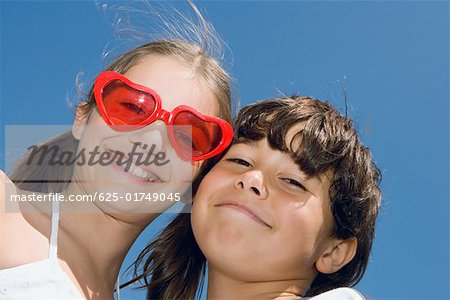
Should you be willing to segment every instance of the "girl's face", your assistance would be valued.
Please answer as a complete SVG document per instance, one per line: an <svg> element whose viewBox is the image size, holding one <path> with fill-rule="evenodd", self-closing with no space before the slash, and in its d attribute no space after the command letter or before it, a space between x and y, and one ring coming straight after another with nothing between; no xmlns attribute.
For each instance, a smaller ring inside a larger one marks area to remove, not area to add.
<svg viewBox="0 0 450 300"><path fill-rule="evenodd" d="M116 202L101 203L97 204L103 206L112 211L123 212L162 212L175 202L174 193L181 195L187 190L201 163L193 163L182 160L175 152L168 138L166 124L160 119L143 128L131 131L116 131L107 125L95 108L85 126L75 126L74 136L80 140L78 151L85 149L86 154L98 146L98 153L109 152L113 155L117 153L131 153L135 147L135 152L141 153L144 161L150 151L154 153L149 156L151 162L157 153L164 153L165 159L159 159L160 165L153 163L147 166L137 166L134 159L127 172L113 162L104 166L97 164L90 166L76 166L74 173L74 179L80 179L84 182L82 188L86 194L103 193L116 193L123 198ZM169 111L180 105L189 105L205 115L217 116L217 101L211 91L205 87L194 72L174 58L162 56L150 55L145 57L127 71L124 76L135 83L152 89L158 93L162 100L162 108ZM167 200L171 193L173 200ZM137 148L135 143L142 143ZM162 201L162 196L167 199Z"/></svg>
<svg viewBox="0 0 450 300"><path fill-rule="evenodd" d="M315 263L328 245L333 224L328 191L330 186L330 179L326 176L308 178L287 154L270 148L266 139L248 144L235 144L215 167L203 179L194 200L192 212L192 225L195 237L202 251L208 260L209 268L237 280L248 282L258 281L311 279L316 276Z"/></svg>

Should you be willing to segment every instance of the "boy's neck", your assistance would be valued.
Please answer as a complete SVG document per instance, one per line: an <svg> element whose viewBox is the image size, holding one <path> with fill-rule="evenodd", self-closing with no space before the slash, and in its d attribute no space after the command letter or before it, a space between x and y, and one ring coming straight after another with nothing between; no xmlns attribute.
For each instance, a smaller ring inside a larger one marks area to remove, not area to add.
<svg viewBox="0 0 450 300"><path fill-rule="evenodd" d="M238 280L236 280L210 267L208 274L208 287L207 300L235 299L237 300L244 299L249 300L253 299L264 300L262 299L278 300L297 299L301 297L310 285L310 280L297 279L277 281L245 282Z"/></svg>

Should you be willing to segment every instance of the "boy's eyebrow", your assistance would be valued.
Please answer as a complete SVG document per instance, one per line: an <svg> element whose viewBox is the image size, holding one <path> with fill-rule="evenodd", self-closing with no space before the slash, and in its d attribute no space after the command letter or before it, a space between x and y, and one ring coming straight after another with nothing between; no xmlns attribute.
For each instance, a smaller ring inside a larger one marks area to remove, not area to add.
<svg viewBox="0 0 450 300"><path fill-rule="evenodd" d="M258 146L256 142L252 142L248 144L246 145L248 145L255 150L258 150Z"/></svg>
<svg viewBox="0 0 450 300"><path fill-rule="evenodd" d="M320 183L323 183L323 181L321 177L322 176L314 175L309 175L304 172L299 164L296 163L296 164L298 167L299 172L303 174L305 174L306 180L308 181L315 178L319 180Z"/></svg>
<svg viewBox="0 0 450 300"><path fill-rule="evenodd" d="M316 178L318 179L320 183L323 183L321 178L320 177L320 176L313 175L309 175L305 172L303 171L301 166L299 163L295 162L295 160L290 154L286 152L282 152L285 157L286 157L292 161L297 167L298 168L298 172L302 174L306 179L307 181L311 179Z"/></svg>
<svg viewBox="0 0 450 300"><path fill-rule="evenodd" d="M299 172L305 175L306 180L308 181L312 179L317 178L320 184L321 183L322 185L323 181L321 177L322 176L314 175L309 175L305 173L302 169L300 164L293 162L297 165L298 169ZM243 144L249 146L255 150L258 150L258 147L257 142L256 142L252 140L244 140L241 142L235 144ZM288 154L284 152L283 154L289 155L287 156L291 159L293 158Z"/></svg>
<svg viewBox="0 0 450 300"><path fill-rule="evenodd" d="M250 140L244 140L242 141L241 141L237 143L235 143L236 145L241 144L243 144L251 147L255 149L256 151L258 147L257 144L257 142Z"/></svg>

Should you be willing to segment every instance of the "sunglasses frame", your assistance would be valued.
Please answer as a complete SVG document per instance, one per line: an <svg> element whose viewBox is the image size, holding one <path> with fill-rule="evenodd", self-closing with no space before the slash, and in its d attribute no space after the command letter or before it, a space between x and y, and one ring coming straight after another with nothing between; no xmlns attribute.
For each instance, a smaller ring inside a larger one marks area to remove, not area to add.
<svg viewBox="0 0 450 300"><path fill-rule="evenodd" d="M138 129L148 125L157 120L163 120L167 126L167 130L170 141L178 156L187 161L196 161L205 160L219 154L227 148L233 139L233 130L231 125L225 120L218 118L204 115L192 107L185 105L178 106L170 112L166 110L162 109L162 101L158 93L150 88L134 83L123 75L112 71L106 71L99 74L94 83L94 97L98 108L101 115L107 124L115 131L130 131ZM117 80L121 81L129 87L137 91L149 94L155 99L155 107L152 113L145 119L137 124L130 125L128 124L115 124L109 116L103 101L103 90L111 82ZM216 148L205 154L199 156L191 157L186 156L181 149L181 147L177 144L175 134L172 126L176 116L181 112L187 112L193 114L199 119L207 123L213 123L219 126L222 132L222 138ZM117 126L119 125L127 125L125 126Z"/></svg>

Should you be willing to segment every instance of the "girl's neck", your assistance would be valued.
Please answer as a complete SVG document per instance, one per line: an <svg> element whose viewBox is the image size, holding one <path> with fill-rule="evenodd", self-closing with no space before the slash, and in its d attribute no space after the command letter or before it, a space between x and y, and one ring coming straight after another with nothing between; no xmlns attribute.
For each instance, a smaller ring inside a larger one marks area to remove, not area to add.
<svg viewBox="0 0 450 300"><path fill-rule="evenodd" d="M60 203L60 221L58 256L66 262L74 274L85 294L94 295L101 293L105 296L104 291L113 291L122 264L128 251L136 239L149 223L156 218L159 214L109 214L104 212L93 202L82 202L78 203L65 201ZM76 189L70 188L62 193L66 199L69 194L83 194ZM83 205L82 209L73 208L74 205Z"/></svg>
<svg viewBox="0 0 450 300"><path fill-rule="evenodd" d="M208 290L207 299L210 300L233 299L258 299L277 300L298 299L306 290L310 283L306 280L298 279L277 281L247 282L236 280L210 267L208 274Z"/></svg>

